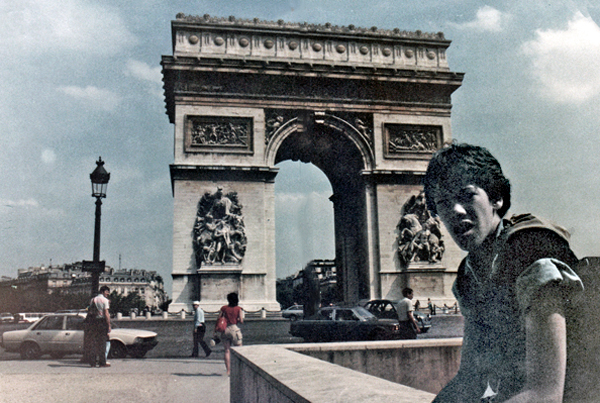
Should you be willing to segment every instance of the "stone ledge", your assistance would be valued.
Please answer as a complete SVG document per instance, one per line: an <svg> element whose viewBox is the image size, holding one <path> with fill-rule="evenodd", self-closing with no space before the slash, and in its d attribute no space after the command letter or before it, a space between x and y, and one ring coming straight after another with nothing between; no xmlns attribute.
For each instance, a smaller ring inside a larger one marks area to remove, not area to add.
<svg viewBox="0 0 600 403"><path fill-rule="evenodd" d="M436 395L427 392L381 379L307 356L290 350L291 345L280 345L274 346L259 345L235 348L232 355L231 402L258 402L262 401L328 403L334 402L355 403L369 402L420 403L431 402ZM346 348L352 343L343 343ZM303 347L317 347L308 344ZM333 346L327 345L328 349Z"/></svg>

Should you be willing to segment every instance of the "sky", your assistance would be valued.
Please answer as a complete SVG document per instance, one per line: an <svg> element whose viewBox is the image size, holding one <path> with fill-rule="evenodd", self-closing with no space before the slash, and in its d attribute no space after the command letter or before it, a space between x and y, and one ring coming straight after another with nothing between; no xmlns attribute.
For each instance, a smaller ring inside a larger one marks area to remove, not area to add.
<svg viewBox="0 0 600 403"><path fill-rule="evenodd" d="M572 246L579 257L600 255L600 215L594 200L600 200L599 127L600 71L600 7L586 1L565 1L555 4L545 1L496 1L487 5L479 1L433 0L426 2L383 0L207 1L150 0L140 1L42 0L0 1L0 76L2 92L0 99L0 173L0 276L15 277L19 268L91 260L93 249L94 205L89 177L100 155L111 178L102 208L101 258L111 267L155 270L165 279L168 293L171 285L173 201L168 167L173 161L173 128L165 113L160 64L161 55L172 55L170 23L178 13L246 18L368 27L444 33L452 42L447 54L451 70L466 73L463 85L452 96L452 132L455 139L485 146L499 159L513 186L513 213L531 212L563 224L572 234ZM333 258L333 224L330 185L317 167L296 163L283 163L276 181L277 276L282 278L300 269L312 258Z"/></svg>

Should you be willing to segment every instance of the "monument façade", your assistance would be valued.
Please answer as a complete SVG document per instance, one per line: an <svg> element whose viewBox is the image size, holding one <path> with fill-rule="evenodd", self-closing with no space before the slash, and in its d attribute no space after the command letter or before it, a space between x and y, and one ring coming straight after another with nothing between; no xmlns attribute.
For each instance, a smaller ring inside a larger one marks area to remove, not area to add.
<svg viewBox="0 0 600 403"><path fill-rule="evenodd" d="M198 299L205 310L215 311L224 304L226 293L239 292L241 305L248 310L280 310L275 297L275 243L274 184L278 170L276 164L285 160L310 162L321 169L331 182L339 295L347 302L378 298L398 299L404 286L414 287L416 295L441 302L454 301L450 290L461 255L441 225L423 209L421 180L432 152L451 139L451 94L462 85L463 74L450 71L445 54L450 44L443 34L314 24L180 15L172 23L173 54L161 57L167 114L174 127L174 161L170 168L174 201L173 250L173 300L169 311L191 310L191 301Z"/></svg>

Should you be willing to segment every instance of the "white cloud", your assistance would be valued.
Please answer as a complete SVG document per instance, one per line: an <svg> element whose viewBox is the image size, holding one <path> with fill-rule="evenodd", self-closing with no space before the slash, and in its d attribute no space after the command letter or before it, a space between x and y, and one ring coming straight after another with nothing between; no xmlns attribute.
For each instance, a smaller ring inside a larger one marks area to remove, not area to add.
<svg viewBox="0 0 600 403"><path fill-rule="evenodd" d="M148 81L162 86L162 74L160 66L152 67L145 63L136 60L131 59L127 61L126 69L125 73L131 76L144 81Z"/></svg>
<svg viewBox="0 0 600 403"><path fill-rule="evenodd" d="M75 51L93 55L115 55L138 42L135 36L126 28L125 23L115 10L100 4L83 0L65 0L58 2L42 0L0 1L0 12L3 17L0 26L0 52L14 55L50 53L56 51Z"/></svg>
<svg viewBox="0 0 600 403"><path fill-rule="evenodd" d="M590 18L578 13L569 22L566 30L537 30L535 39L525 43L522 47L523 53L531 58L531 72L540 86L540 92L542 96L559 103L567 103L578 104L588 100L600 94L600 27Z"/></svg>
<svg viewBox="0 0 600 403"><path fill-rule="evenodd" d="M81 100L107 111L112 111L121 103L121 97L115 93L109 90L98 88L94 86L88 86L84 88L73 86L68 86L64 87L59 87L58 90L76 99Z"/></svg>
<svg viewBox="0 0 600 403"><path fill-rule="evenodd" d="M22 199L20 200L0 200L0 203L5 206L10 207L39 207L39 203L36 200L32 199Z"/></svg>
<svg viewBox="0 0 600 403"><path fill-rule="evenodd" d="M489 6L485 6L477 10L475 20L461 24L451 24L458 28L463 29L469 29L478 31L495 32L500 32L508 16L495 8Z"/></svg>
<svg viewBox="0 0 600 403"><path fill-rule="evenodd" d="M56 160L56 155L54 151L50 149L46 149L42 151L41 158L44 163L49 164L53 164Z"/></svg>

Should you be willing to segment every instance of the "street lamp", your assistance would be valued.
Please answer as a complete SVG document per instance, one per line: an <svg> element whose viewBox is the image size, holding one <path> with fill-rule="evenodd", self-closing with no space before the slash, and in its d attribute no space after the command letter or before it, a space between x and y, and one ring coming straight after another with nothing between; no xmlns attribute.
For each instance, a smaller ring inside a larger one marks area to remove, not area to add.
<svg viewBox="0 0 600 403"><path fill-rule="evenodd" d="M93 298L97 294L99 285L99 274L104 271L105 263L104 261L100 261L100 239L101 217L101 207L102 203L101 199L106 197L106 190L111 175L104 168L104 161L99 157L96 168L90 175L92 186L92 197L96 197L95 223L93 261L83 261L83 271L91 272L92 277L91 288L91 294Z"/></svg>

